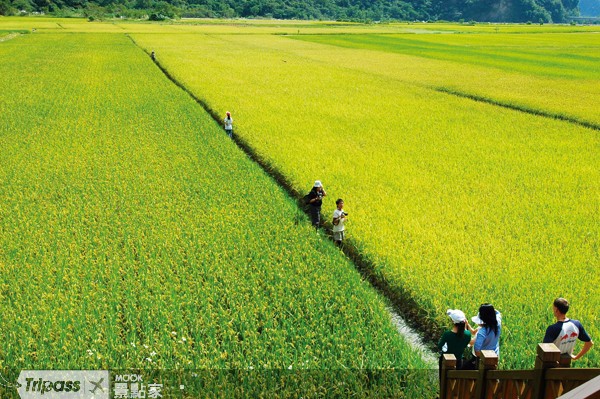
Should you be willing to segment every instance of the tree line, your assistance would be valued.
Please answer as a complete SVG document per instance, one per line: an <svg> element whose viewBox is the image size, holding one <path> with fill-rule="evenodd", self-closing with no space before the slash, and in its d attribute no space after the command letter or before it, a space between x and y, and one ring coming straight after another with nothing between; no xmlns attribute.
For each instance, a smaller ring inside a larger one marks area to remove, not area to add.
<svg viewBox="0 0 600 399"><path fill-rule="evenodd" d="M260 17L268 18L313 20L318 19L349 21L385 21L394 20L411 21L418 20L437 21L442 20L455 21L506 22L565 22L569 16L579 16L578 4L580 0L0 0L0 14L9 15L39 12L61 16L87 16L91 18L116 17L142 18L150 16L159 19L185 17L232 18L237 17L255 18ZM587 0L595 3L599 0Z"/></svg>

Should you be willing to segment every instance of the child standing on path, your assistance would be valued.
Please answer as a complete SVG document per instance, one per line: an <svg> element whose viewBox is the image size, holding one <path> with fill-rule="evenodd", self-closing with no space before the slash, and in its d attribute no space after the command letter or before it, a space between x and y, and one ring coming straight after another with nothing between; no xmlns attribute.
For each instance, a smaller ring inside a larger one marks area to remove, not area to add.
<svg viewBox="0 0 600 399"><path fill-rule="evenodd" d="M343 211L344 202L341 198L336 200L337 209L333 213L333 238L336 245L341 246L345 235L345 225L347 213Z"/></svg>

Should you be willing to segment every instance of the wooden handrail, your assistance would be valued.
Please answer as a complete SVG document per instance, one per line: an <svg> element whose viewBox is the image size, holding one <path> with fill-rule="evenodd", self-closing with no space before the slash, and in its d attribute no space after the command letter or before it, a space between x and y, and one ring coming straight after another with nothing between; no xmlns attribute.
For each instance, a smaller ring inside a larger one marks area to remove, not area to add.
<svg viewBox="0 0 600 399"><path fill-rule="evenodd" d="M535 368L531 370L497 370L498 358L494 351L481 351L478 370L473 371L463 370L456 370L457 360L453 354L444 354L442 361L440 388L440 399L468 398L479 399L492 399L496 398L509 399L525 398L536 399L600 399L600 369L576 369L564 368L560 351L554 344L538 344L535 364Z"/></svg>
<svg viewBox="0 0 600 399"><path fill-rule="evenodd" d="M574 389L559 397L558 399L600 399L600 376L595 378Z"/></svg>

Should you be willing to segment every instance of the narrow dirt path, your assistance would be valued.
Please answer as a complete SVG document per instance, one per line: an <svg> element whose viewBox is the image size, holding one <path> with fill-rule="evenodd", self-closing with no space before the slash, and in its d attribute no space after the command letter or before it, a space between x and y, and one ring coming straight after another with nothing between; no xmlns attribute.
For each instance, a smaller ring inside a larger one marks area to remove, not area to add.
<svg viewBox="0 0 600 399"><path fill-rule="evenodd" d="M375 272L375 264L362 254L352 240L344 241L343 252L353 263L355 267L362 277L392 305L387 308L390 315L391 320L399 334L420 354L423 360L433 368L437 368L436 345L436 337L440 336L443 330L433 324L423 324L426 319L426 315L406 292L400 292L392 287L381 275ZM309 216L304 209L303 199L304 194L296 190L284 174L266 160L258 155L251 145L238 135L234 135L232 139L236 144L249 158L255 162L280 186L297 202L298 206ZM151 53L139 46L131 36L127 34L130 40L147 55L169 80L185 92L209 114L218 126L222 127L221 115L203 100L199 98L183 84L176 79ZM322 237L332 240L331 233L331 223L327 222L322 229L325 233Z"/></svg>

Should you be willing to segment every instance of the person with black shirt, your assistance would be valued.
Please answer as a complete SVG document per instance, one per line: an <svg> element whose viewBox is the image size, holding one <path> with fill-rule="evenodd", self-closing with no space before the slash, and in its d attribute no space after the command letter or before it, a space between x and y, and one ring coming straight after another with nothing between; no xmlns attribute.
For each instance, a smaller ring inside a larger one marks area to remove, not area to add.
<svg viewBox="0 0 600 399"><path fill-rule="evenodd" d="M322 200L326 193L320 180L316 180L312 189L307 196L307 202L309 206L309 212L311 219L312 224L317 230L321 223L321 212Z"/></svg>

